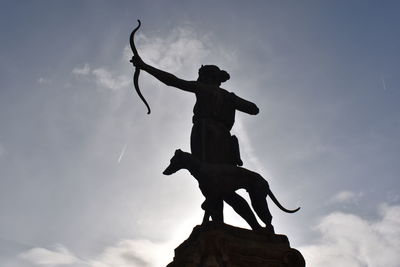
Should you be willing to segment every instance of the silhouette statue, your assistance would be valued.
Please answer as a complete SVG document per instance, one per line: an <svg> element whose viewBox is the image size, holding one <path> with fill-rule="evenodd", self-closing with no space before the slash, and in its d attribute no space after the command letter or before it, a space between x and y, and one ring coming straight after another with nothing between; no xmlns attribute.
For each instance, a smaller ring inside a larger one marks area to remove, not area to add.
<svg viewBox="0 0 400 267"><path fill-rule="evenodd" d="M206 199L202 206L205 212L203 223L208 221L210 216L212 217L215 213L219 213L218 206L224 201L231 205L231 199L234 198L234 192L239 189L245 189L248 193L250 197L252 206L257 215L265 224L267 230L273 232L273 227L271 223L272 217L265 197L269 196L276 205L283 211L289 213L297 212L300 208L293 210L289 210L283 207L278 201L270 189L267 181L259 174L243 168L226 164L213 164L202 162L189 153L177 149L170 161L170 165L164 170L163 174L170 175L181 169L187 169L198 182L199 187ZM250 208L245 207L241 207L245 215L243 217L253 230L258 230L262 228L256 219ZM236 210L237 206L231 206Z"/></svg>
<svg viewBox="0 0 400 267"><path fill-rule="evenodd" d="M171 86L186 92L194 93L196 97L196 102L193 111L192 123L193 123L190 140L191 153L192 157L204 164L211 164L215 170L219 164L223 170L228 166L231 168L236 168L243 165L240 155L238 140L230 131L234 124L236 111L240 111L248 114L255 115L259 113L258 107L253 103L237 96L233 93L226 90L220 87L222 83L230 79L230 75L225 71L214 65L202 65L198 72L198 79L195 81L189 81L181 79L172 74L154 67L144 62L139 55L134 44L134 35L141 25L140 20L138 25L132 32L130 36L130 44L134 55L130 61L136 68L134 78L135 89L148 108L148 113L150 113L150 108L139 90L138 79L140 70L144 70L166 85ZM223 200L233 207L236 212L247 221L253 229L257 229L261 227L257 221L246 200L235 192L236 189L227 194L217 196L217 194L208 192L208 187L200 186L202 191L205 196L213 195L213 197L208 197L201 207L207 212L204 221L211 217L213 221L223 222ZM253 204L253 207L257 207L259 215L268 228L272 229L270 213L261 213L260 206L265 204ZM221 193L222 188L216 188L215 191ZM226 185L219 183L219 187L225 187ZM214 179L209 178L210 181ZM248 186L243 184L244 187Z"/></svg>
<svg viewBox="0 0 400 267"><path fill-rule="evenodd" d="M300 208L289 210L280 204L270 189L267 181L259 174L238 166L243 165L240 155L238 139L230 133L234 124L236 111L240 111L248 114L255 115L259 113L258 107L253 103L240 97L220 87L222 83L230 79L230 75L225 71L214 65L203 65L199 68L197 81L189 81L181 79L172 74L154 67L144 62L139 55L134 43L134 36L142 24L138 19L138 25L132 32L129 38L133 56L130 62L134 65L135 69L133 80L136 91L146 106L150 115L150 107L140 91L138 80L140 71L144 70L166 85L194 94L197 99L193 109L192 128L190 139L191 153L176 150L163 174L170 175L182 169L187 169L198 182L201 191L205 198L201 206L204 211L202 226L196 226L188 239L175 249L174 260L167 267L196 266L276 266L305 267L305 262L300 252L291 248L287 236L275 234L272 224L272 216L268 208L267 195L283 211L289 213L297 212ZM250 226L254 230L241 229L223 224L223 208L224 202L228 203ZM239 189L245 189L249 194L254 213L245 199L235 192ZM262 227L256 218L255 213L266 226ZM210 217L215 223L209 223Z"/></svg>
<svg viewBox="0 0 400 267"><path fill-rule="evenodd" d="M220 88L221 83L227 81L230 77L228 73L213 65L203 65L199 70L199 75L197 81L189 81L181 79L172 74L158 69L145 63L139 56L133 56L131 60L135 67L147 72L168 86L172 86L187 92L195 93L196 99L196 103L193 110L193 125L191 133L191 151L193 156L206 163L217 164L226 164L234 166L243 164L240 157L239 146L236 136L232 136L230 132L234 123L236 110L254 115L258 114L259 110L255 104L239 97L234 94L224 89ZM227 200L237 213L248 221L256 221L245 199L236 193L232 193L229 199ZM223 201L217 203L211 216L214 221L223 221ZM251 224L256 227L255 223Z"/></svg>

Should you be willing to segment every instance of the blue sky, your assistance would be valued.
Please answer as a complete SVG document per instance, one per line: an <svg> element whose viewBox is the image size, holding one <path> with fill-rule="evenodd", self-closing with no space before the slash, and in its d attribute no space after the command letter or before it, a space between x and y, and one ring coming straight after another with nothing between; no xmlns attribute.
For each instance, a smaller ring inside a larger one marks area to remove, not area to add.
<svg viewBox="0 0 400 267"><path fill-rule="evenodd" d="M174 249L202 219L201 203L203 198L194 179L185 171L169 177L161 175L176 147L188 151L194 96L163 85L144 72L140 78L142 91L152 108L152 115L146 115L146 109L133 90L128 37L138 18L143 23L137 37L137 48L145 61L185 79L197 79L197 69L203 64L216 64L230 73L231 77L222 87L256 103L261 110L257 117L239 113L233 131L239 138L244 166L261 174L268 180L278 199L288 208L303 207L297 214L284 214L270 204L276 232L288 235L291 245L302 252L309 266L396 266L400 260L400 196L399 191L400 117L399 64L400 60L399 3L394 1L224 1L0 1L0 33L2 37L0 55L0 265L21 267L42 266L85 266L102 267L125 266L162 266L172 260ZM226 222L240 227L249 227L227 207Z"/></svg>

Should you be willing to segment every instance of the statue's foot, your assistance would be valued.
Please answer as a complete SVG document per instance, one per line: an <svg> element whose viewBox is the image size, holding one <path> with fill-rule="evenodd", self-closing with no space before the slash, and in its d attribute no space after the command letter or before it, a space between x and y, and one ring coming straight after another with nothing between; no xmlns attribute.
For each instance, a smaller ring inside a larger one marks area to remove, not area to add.
<svg viewBox="0 0 400 267"><path fill-rule="evenodd" d="M275 234L274 228L272 224L268 224L270 225L266 225L266 228L265 226L264 231L266 231L272 234Z"/></svg>
<svg viewBox="0 0 400 267"><path fill-rule="evenodd" d="M265 227L261 227L258 229L255 230L258 231L258 232L268 234L268 235L275 234L273 225L271 224L267 225Z"/></svg>
<svg viewBox="0 0 400 267"><path fill-rule="evenodd" d="M243 166L243 161L240 159L238 159L237 165L239 166Z"/></svg>

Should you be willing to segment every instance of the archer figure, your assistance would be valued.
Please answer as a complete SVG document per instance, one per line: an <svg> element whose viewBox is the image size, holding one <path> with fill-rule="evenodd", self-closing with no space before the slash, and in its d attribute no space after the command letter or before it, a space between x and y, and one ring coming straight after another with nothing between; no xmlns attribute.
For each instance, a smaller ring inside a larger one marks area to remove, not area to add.
<svg viewBox="0 0 400 267"><path fill-rule="evenodd" d="M217 164L242 165L237 138L230 133L235 120L235 112L238 110L253 115L258 114L259 110L255 104L249 101L245 100L226 90L220 87L221 83L226 81L231 77L228 73L214 65L205 65L200 68L198 72L198 79L195 81L189 81L181 79L172 74L156 68L147 64L137 55L132 57L131 61L136 68L145 71L165 84L187 92L194 93L196 97L196 102L193 111L193 125L191 133L191 143L190 141L192 155L203 162ZM254 228L261 228L247 203L240 195L234 193L224 200L229 204ZM214 212L212 217L213 221L218 221L223 222L223 202L222 198L212 203Z"/></svg>
<svg viewBox="0 0 400 267"><path fill-rule="evenodd" d="M214 65L204 65L199 69L197 81L189 81L181 79L170 73L163 71L145 63L139 56L133 56L131 61L135 67L147 72L165 84L187 92L194 93L196 97L196 103L193 110L193 125L191 133L191 151L194 156L203 161L209 163L219 163L237 165L241 166L242 162L240 158L238 143L236 137L229 134L232 128L235 120L235 114L236 110L254 115L258 114L259 110L257 106L253 103L243 99L228 91L220 87L221 83L226 81L231 77L228 73Z"/></svg>
<svg viewBox="0 0 400 267"><path fill-rule="evenodd" d="M147 64L140 58L134 42L134 35L142 24L138 19L138 25L132 32L130 36L130 45L133 53L133 57L130 61L136 68L134 76L134 83L136 91L148 109L148 114L150 114L150 108L147 102L142 95L139 88L138 81L139 74L141 69L147 72L165 84L192 93L196 94L196 102L193 112L193 125L191 135L191 151L193 155L202 161L209 163L222 164L242 165L237 138L229 133L234 123L236 110L254 115L258 114L259 110L255 104L239 97L219 87L222 83L230 79L230 75L225 71L220 69L214 65L202 65L198 72L198 77L197 81L187 81L179 78L169 73L156 68Z"/></svg>

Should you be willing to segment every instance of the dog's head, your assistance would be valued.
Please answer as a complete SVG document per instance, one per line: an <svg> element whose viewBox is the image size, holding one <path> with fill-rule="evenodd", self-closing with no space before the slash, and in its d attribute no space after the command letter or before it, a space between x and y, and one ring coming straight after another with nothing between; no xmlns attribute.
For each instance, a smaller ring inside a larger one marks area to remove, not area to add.
<svg viewBox="0 0 400 267"><path fill-rule="evenodd" d="M178 148L175 152L174 156L171 158L169 166L163 171L163 174L166 175L170 175L174 173L183 168L184 168L184 162L185 152L179 149Z"/></svg>

